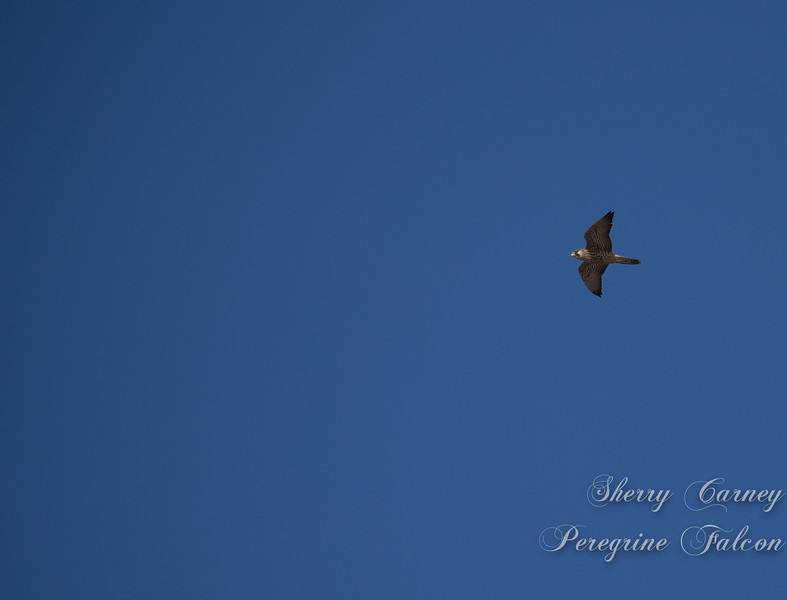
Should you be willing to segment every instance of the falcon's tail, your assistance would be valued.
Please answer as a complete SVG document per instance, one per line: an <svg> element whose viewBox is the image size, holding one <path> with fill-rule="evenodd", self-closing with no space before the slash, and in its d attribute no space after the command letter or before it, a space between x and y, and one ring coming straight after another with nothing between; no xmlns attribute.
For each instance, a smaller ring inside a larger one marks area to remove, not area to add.
<svg viewBox="0 0 787 600"><path fill-rule="evenodd" d="M637 259L629 258L618 255L615 255L615 261L616 263L625 264L641 264L641 261Z"/></svg>

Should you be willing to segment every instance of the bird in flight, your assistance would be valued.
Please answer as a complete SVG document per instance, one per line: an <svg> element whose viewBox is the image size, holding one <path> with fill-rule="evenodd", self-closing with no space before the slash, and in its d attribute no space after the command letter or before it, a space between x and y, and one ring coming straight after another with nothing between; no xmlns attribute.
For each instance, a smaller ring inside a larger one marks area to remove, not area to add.
<svg viewBox="0 0 787 600"><path fill-rule="evenodd" d="M577 249L570 255L583 262L579 267L580 275L584 283L592 293L600 297L602 296L602 276L611 263L628 264L641 264L640 260L617 255L612 252L612 244L610 233L614 212L610 211L590 227L584 235L586 242L586 248Z"/></svg>

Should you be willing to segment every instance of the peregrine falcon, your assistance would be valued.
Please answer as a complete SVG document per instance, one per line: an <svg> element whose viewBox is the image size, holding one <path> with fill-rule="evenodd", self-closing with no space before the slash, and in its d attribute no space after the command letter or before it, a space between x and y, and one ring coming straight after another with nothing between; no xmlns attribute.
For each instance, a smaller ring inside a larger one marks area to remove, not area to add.
<svg viewBox="0 0 787 600"><path fill-rule="evenodd" d="M584 235L586 242L586 248L577 249L570 255L584 262L579 267L580 275L584 283L592 293L600 297L602 296L602 277L609 264L615 263L626 264L641 264L641 260L624 257L613 253L610 233L614 212L610 211L590 227Z"/></svg>

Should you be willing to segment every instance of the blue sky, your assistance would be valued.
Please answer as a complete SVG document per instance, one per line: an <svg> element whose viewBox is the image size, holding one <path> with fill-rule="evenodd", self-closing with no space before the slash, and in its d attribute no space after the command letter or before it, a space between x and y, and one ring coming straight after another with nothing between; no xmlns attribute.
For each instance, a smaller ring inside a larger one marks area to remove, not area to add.
<svg viewBox="0 0 787 600"><path fill-rule="evenodd" d="M678 547L682 530L709 522L787 541L786 507L734 506L694 513L682 505L683 490L694 481L723 476L730 488L787 489L784 432L787 420L783 245L787 216L786 7L778 2L598 3L372 3L140 2L124 5L5 2L0 13L1 67L3 328L0 426L3 512L0 593L7 598L469 598L580 597L603 588L606 597L783 592L785 552L688 557ZM597 553L543 552L537 544L541 530L564 523L582 524L598 537L664 536L672 543L659 555L620 554L608 566ZM614 249L644 264L609 268L601 300L585 290L570 252L584 244L583 231L609 210L615 210ZM642 505L591 507L584 494L600 473L629 477L631 486L675 491L658 515Z"/></svg>

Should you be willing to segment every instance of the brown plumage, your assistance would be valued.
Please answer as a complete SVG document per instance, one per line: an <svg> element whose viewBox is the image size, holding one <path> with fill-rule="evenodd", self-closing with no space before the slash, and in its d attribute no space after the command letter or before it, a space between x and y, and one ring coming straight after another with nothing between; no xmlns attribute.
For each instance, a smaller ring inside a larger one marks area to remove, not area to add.
<svg viewBox="0 0 787 600"><path fill-rule="evenodd" d="M610 233L614 212L610 211L587 230L584 236L586 240L586 248L578 249L572 252L571 256L584 262L578 267L580 275L584 283L592 293L600 297L602 293L602 277L608 266L613 263L624 264L641 264L640 260L617 255L612 252L612 244Z"/></svg>

